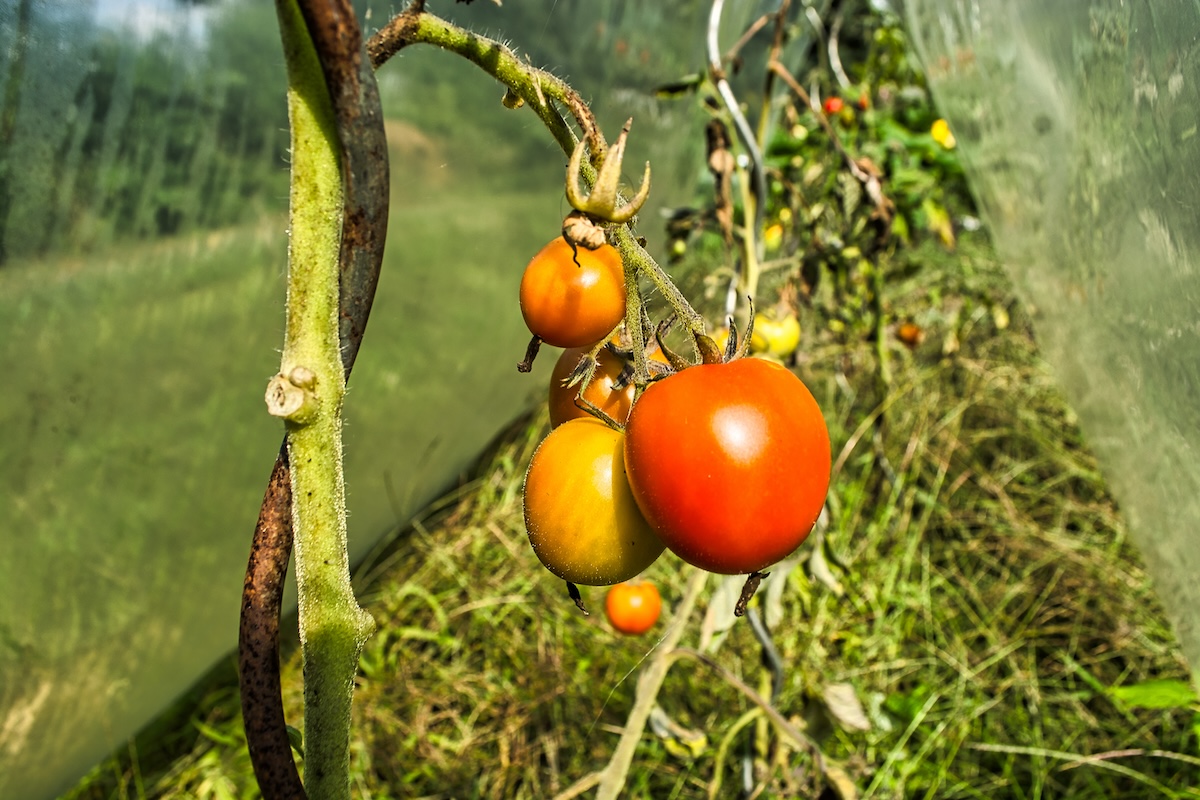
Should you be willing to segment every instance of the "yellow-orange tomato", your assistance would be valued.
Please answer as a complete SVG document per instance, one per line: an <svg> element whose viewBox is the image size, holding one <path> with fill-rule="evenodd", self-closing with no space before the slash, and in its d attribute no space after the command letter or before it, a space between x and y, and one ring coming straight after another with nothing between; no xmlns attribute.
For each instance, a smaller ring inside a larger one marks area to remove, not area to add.
<svg viewBox="0 0 1200 800"><path fill-rule="evenodd" d="M765 352L777 358L784 359L791 355L799 345L801 332L799 322L796 316L790 313L782 316L776 314L760 313L755 315L754 330L754 341L760 336L766 342Z"/></svg>
<svg viewBox="0 0 1200 800"><path fill-rule="evenodd" d="M661 598L659 592L653 583L646 581L637 581L626 583L619 583L608 590L605 605L607 617L613 628L619 632L629 635L640 635L649 630L657 621L661 612Z"/></svg>
<svg viewBox="0 0 1200 800"><path fill-rule="evenodd" d="M596 419L572 419L552 431L536 450L526 475L523 500L525 523L531 545L542 564L552 573L571 583L597 586L615 584L635 576L655 561L665 547L640 513L626 478L623 454L624 436Z"/></svg>
<svg viewBox="0 0 1200 800"><path fill-rule="evenodd" d="M520 307L529 330L550 345L566 348L586 346L601 340L615 328L625 316L626 302L623 267L617 250L607 243L595 251L580 247L573 252L571 246L559 235L537 253L525 268L520 287Z"/></svg>
<svg viewBox="0 0 1200 800"><path fill-rule="evenodd" d="M604 347L597 355L597 371L581 396L617 422L623 424L628 416L634 397L634 384L627 379L621 388L615 388L625 369L624 360ZM588 412L576 405L575 400L579 393L579 386L566 386L565 382L590 348L584 347L564 350L554 367L550 380L548 397L551 426L557 427L568 420L590 416Z"/></svg>

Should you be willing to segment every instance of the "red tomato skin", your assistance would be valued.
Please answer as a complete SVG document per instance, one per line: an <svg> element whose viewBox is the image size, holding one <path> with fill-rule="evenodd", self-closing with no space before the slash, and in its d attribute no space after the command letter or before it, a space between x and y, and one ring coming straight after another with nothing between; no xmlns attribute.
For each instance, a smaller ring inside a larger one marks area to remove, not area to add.
<svg viewBox="0 0 1200 800"><path fill-rule="evenodd" d="M618 252L607 244L594 251L580 247L573 253L570 245L559 235L532 258L523 274L519 291L520 308L530 331L552 346L570 348L592 345L611 333L625 316L626 302L623 267Z"/></svg>
<svg viewBox="0 0 1200 800"><path fill-rule="evenodd" d="M838 97L830 97L825 100L824 105L824 110L827 115L835 115L841 112L844 107L844 101Z"/></svg>
<svg viewBox="0 0 1200 800"><path fill-rule="evenodd" d="M693 366L651 385L636 402L627 422L624 455L629 481L640 510L667 546L686 562L715 573L738 574L759 571L789 555L806 539L823 507L830 479L831 451L827 428L817 403L803 382L783 366L760 359L744 358L729 363Z"/></svg>
<svg viewBox="0 0 1200 800"><path fill-rule="evenodd" d="M610 588L606 595L606 615L613 628L619 632L628 635L642 635L655 625L661 613L661 597L654 584L646 581L619 583Z"/></svg>

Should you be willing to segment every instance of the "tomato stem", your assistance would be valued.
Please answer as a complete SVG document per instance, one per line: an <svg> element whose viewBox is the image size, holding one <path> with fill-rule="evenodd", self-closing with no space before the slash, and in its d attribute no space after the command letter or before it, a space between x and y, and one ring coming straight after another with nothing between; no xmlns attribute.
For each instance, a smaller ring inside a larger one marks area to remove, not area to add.
<svg viewBox="0 0 1200 800"><path fill-rule="evenodd" d="M734 617L741 617L745 614L749 603L752 599L763 579L769 576L770 572L762 572L756 571L749 574L744 584L734 610Z"/></svg>
<svg viewBox="0 0 1200 800"><path fill-rule="evenodd" d="M375 626L370 616L357 604L350 582L347 549L341 431L345 378L339 341L339 258L343 205L340 148L331 98L306 23L295 0L280 0L276 3L286 58L292 157L289 266L285 340L280 375L288 377L304 393L304 413L288 417L286 424L293 504L294 545L299 603L299 626L305 677L305 791L314 800L349 798L349 744L353 679L362 646Z"/></svg>
<svg viewBox="0 0 1200 800"><path fill-rule="evenodd" d="M538 335L534 334L528 343L524 357L517 367L518 372L523 373L527 373L531 371L535 360L540 350L542 340Z"/></svg>
<svg viewBox="0 0 1200 800"><path fill-rule="evenodd" d="M565 581L568 594L578 609L582 612L584 616L590 616L590 614L584 605L580 591L576 585L569 581Z"/></svg>

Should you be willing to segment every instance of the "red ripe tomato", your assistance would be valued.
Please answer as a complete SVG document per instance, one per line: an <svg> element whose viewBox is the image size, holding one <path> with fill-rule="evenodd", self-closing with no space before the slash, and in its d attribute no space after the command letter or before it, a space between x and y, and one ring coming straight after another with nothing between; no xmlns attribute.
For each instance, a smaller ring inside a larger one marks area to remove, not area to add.
<svg viewBox="0 0 1200 800"><path fill-rule="evenodd" d="M830 478L831 450L825 422L817 403L799 378L782 366L762 359L744 358L733 362L693 366L650 385L634 405L626 426L624 459L634 497L648 522L672 551L685 561L714 573L735 574L761 570L793 552L809 534L824 504Z"/></svg>
<svg viewBox="0 0 1200 800"><path fill-rule="evenodd" d="M575 252L560 235L538 252L528 264L523 275L519 293L521 310L529 330L551 346L570 348L591 345L607 336L625 317L626 303L623 266L616 248L606 244L594 251L579 246Z"/></svg>
<svg viewBox="0 0 1200 800"><path fill-rule="evenodd" d="M551 432L535 452L525 478L523 503L526 529L535 554L550 572L571 583L599 586L617 583L634 577L656 560L665 547L641 514L633 498L622 461L624 436L596 419L573 419Z"/></svg>
<svg viewBox="0 0 1200 800"><path fill-rule="evenodd" d="M608 590L605 605L607 618L614 629L621 633L629 635L640 635L649 630L657 621L661 612L661 598L659 592L653 583L645 581L619 583Z"/></svg>
<svg viewBox="0 0 1200 800"><path fill-rule="evenodd" d="M840 113L844 107L844 102L841 98L834 96L826 99L823 107L826 114L832 116Z"/></svg>

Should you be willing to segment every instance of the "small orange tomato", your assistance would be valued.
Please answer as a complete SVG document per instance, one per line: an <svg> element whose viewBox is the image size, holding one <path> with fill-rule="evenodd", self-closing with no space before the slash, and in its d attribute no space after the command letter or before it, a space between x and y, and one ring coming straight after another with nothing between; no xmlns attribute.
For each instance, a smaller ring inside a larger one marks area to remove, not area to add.
<svg viewBox="0 0 1200 800"><path fill-rule="evenodd" d="M582 397L621 425L626 421L634 399L635 389L632 379L632 363L605 346L597 355L597 368ZM564 350L555 365L550 380L548 398L551 427L556 428L570 419L591 417L590 413L576 404L580 385L570 386L565 385L582 358L589 352L590 346ZM666 358L655 345L647 354L648 360L666 364Z"/></svg>
<svg viewBox="0 0 1200 800"><path fill-rule="evenodd" d="M925 337L925 333L920 326L912 322L906 322L898 326L896 333L898 339L910 348L914 348L920 345L923 341Z"/></svg>
<svg viewBox="0 0 1200 800"><path fill-rule="evenodd" d="M844 107L844 101L838 97L834 96L826 99L823 107L826 114L831 116L839 114Z"/></svg>
<svg viewBox="0 0 1200 800"><path fill-rule="evenodd" d="M560 235L537 253L526 267L521 281L519 295L522 314L530 331L552 346L570 348L590 345L606 337L625 317L626 299L622 262L616 249L606 244L595 251L580 247L573 252L571 247Z"/></svg>
<svg viewBox="0 0 1200 800"><path fill-rule="evenodd" d="M643 581L620 583L610 588L606 596L606 614L612 627L619 632L629 635L640 635L649 630L657 621L661 612L661 597L653 582Z"/></svg>
<svg viewBox="0 0 1200 800"><path fill-rule="evenodd" d="M625 422L633 402L635 386L628 378L619 388L626 366L623 360L606 347L601 349L597 356L597 368L582 397L620 424ZM588 412L575 404L579 386L566 386L565 383L590 347L565 349L555 365L550 380L548 397L551 426L556 428L567 420L589 416Z"/></svg>

